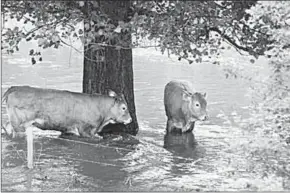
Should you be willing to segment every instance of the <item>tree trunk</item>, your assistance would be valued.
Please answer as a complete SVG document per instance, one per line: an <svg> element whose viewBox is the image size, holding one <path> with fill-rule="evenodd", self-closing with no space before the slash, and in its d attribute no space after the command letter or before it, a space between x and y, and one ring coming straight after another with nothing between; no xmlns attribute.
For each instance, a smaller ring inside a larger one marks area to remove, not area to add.
<svg viewBox="0 0 290 193"><path fill-rule="evenodd" d="M121 130L132 135L136 135L138 131L138 126L135 107L134 98L133 72L132 53L132 49L121 49L117 50L114 46L109 46L103 47L97 50L91 49L93 45L85 46L84 57L83 86L83 93L96 93L107 94L107 90L110 89L118 93L123 93L127 102L130 113L133 120L130 124L126 125L120 124L108 125L102 130L105 132L119 131ZM105 12L116 25L119 20L126 20L126 12L130 5L130 1L100 1L100 4ZM131 35L127 33L120 33L120 40L125 41L128 46L131 45Z"/></svg>

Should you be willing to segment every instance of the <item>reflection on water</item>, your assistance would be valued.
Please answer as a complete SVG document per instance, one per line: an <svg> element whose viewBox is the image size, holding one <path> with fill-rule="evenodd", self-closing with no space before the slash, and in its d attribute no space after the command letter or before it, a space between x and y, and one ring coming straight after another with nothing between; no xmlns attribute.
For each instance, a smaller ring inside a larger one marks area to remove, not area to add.
<svg viewBox="0 0 290 193"><path fill-rule="evenodd" d="M192 132L182 133L177 132L171 133L167 132L164 137L164 148L168 150L168 151L172 153L172 166L170 172L173 176L180 176L189 173L189 171L184 168L184 164L189 164L201 158L203 154L201 154L197 148L198 144Z"/></svg>
<svg viewBox="0 0 290 193"><path fill-rule="evenodd" d="M26 167L26 140L13 141L2 137L2 190L15 191L31 190L36 191L186 191L207 190L215 191L226 190L267 190L268 184L275 185L273 190L283 190L281 179L274 172L270 174L271 178L265 178L264 173L267 169L264 161L258 161L259 156L249 155L247 147L250 143L248 138L253 136L239 127L239 123L249 116L250 97L248 95L248 83L238 79L226 79L222 70L217 66L207 63L189 65L185 62L178 62L151 50L134 50L134 83L136 106L140 129L136 139L141 143L134 143L131 149L125 147L134 141L130 140L123 144L118 144L117 139L112 139L113 144L89 143L73 142L60 137L56 134L46 133L38 135L35 140L35 168L30 174ZM64 89L74 91L81 91L82 77L82 56L75 54L71 64L67 64L69 50L61 49L56 53L47 51L42 63L32 66L24 53L3 58L2 91L13 85L28 85L49 88ZM207 93L208 108L210 119L205 122L197 122L193 132L185 133L166 133L166 118L163 103L163 93L166 83L174 79L182 79L191 81L197 91ZM3 121L7 121L7 116L3 115ZM5 108L1 112L5 114Z"/></svg>
<svg viewBox="0 0 290 193"><path fill-rule="evenodd" d="M164 148L165 148L174 154L175 154L182 157L189 157L193 159L199 158L197 157L195 157L195 149L197 145L197 141L196 141L193 133L191 132L181 133L177 132L173 132L171 133L167 132L164 137Z"/></svg>

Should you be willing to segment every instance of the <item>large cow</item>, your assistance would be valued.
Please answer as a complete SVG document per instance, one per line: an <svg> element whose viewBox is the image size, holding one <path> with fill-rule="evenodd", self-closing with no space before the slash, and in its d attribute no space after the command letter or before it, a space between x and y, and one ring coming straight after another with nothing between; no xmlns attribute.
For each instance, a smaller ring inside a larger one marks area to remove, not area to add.
<svg viewBox="0 0 290 193"><path fill-rule="evenodd" d="M126 102L123 95L119 96L113 91L109 91L109 95L89 94L80 93L61 90L36 88L28 86L13 86L4 93L2 102L6 100L6 107L9 119L9 123L8 126L14 131L13 134L19 131L23 132L28 126L34 126L44 130L56 130L65 133L77 129L80 135L86 137L92 137L101 132L104 126L110 123L121 123L126 124L130 123L132 119L128 110Z"/></svg>
<svg viewBox="0 0 290 193"><path fill-rule="evenodd" d="M207 103L205 99L206 94L202 94L194 91L192 86L189 82L185 81L171 81L166 84L164 92L164 100L165 110L167 118L167 126L166 128L168 132L172 132L175 129L181 129L182 132L192 131L194 128L195 121L199 120L203 121L207 119L207 113L206 109Z"/></svg>

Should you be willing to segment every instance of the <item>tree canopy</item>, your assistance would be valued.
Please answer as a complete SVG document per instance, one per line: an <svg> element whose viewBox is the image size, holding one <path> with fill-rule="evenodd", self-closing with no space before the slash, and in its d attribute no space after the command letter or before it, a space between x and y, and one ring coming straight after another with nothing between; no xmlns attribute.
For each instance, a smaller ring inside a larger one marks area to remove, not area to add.
<svg viewBox="0 0 290 193"><path fill-rule="evenodd" d="M224 48L221 42L226 42L240 51L244 51L256 57L264 54L266 50L270 47L268 39L270 35L266 33L261 26L260 22L250 22L251 13L244 11L256 4L256 1L155 1L131 1L131 8L125 12L128 17L118 17L117 13L114 19L106 14L105 7L98 1L2 1L2 13L5 22L9 18L16 19L20 22L33 24L35 27L28 31L16 27L13 29L8 28L3 30L3 48L10 53L17 51L19 42L25 39L26 41L37 40L38 46L44 49L49 47L53 47L57 48L61 45L72 46L66 41L70 37L80 39L84 45L95 43L92 49L97 49L101 46L113 46L117 49L129 49L137 47L142 47L142 40L147 39L156 42L156 47L160 47L161 51L179 56L179 59L185 59L191 62L201 62L205 56L210 57L219 54L219 50ZM119 34L124 32L130 32L133 38L132 44L128 46L126 39L119 39ZM83 28L76 27L79 23L83 23ZM108 3L114 3L114 1L105 1Z"/></svg>

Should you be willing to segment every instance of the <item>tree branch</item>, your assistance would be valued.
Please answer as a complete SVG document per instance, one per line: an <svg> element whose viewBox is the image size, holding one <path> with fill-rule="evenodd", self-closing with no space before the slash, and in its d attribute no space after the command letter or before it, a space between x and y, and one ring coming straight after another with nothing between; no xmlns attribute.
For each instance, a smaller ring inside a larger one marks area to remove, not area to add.
<svg viewBox="0 0 290 193"><path fill-rule="evenodd" d="M290 48L290 44L287 44L283 46L282 49L286 49Z"/></svg>
<svg viewBox="0 0 290 193"><path fill-rule="evenodd" d="M248 47L244 47L240 45L239 45L227 35L222 32L221 30L216 27L213 27L209 28L209 31L214 31L221 35L221 37L228 41L231 44L240 50L242 50L246 52L251 52L252 50L252 49Z"/></svg>
<svg viewBox="0 0 290 193"><path fill-rule="evenodd" d="M65 45L72 48L73 49L79 53L83 54L82 53L82 51L81 51L70 44L67 43L60 38L60 42L61 42Z"/></svg>
<svg viewBox="0 0 290 193"><path fill-rule="evenodd" d="M212 2L218 7L222 9L227 9L227 7L221 5L214 1Z"/></svg>
<svg viewBox="0 0 290 193"><path fill-rule="evenodd" d="M25 38L29 36L29 35L42 28L48 24L44 24L39 26L38 26L35 28L31 30L25 34Z"/></svg>

